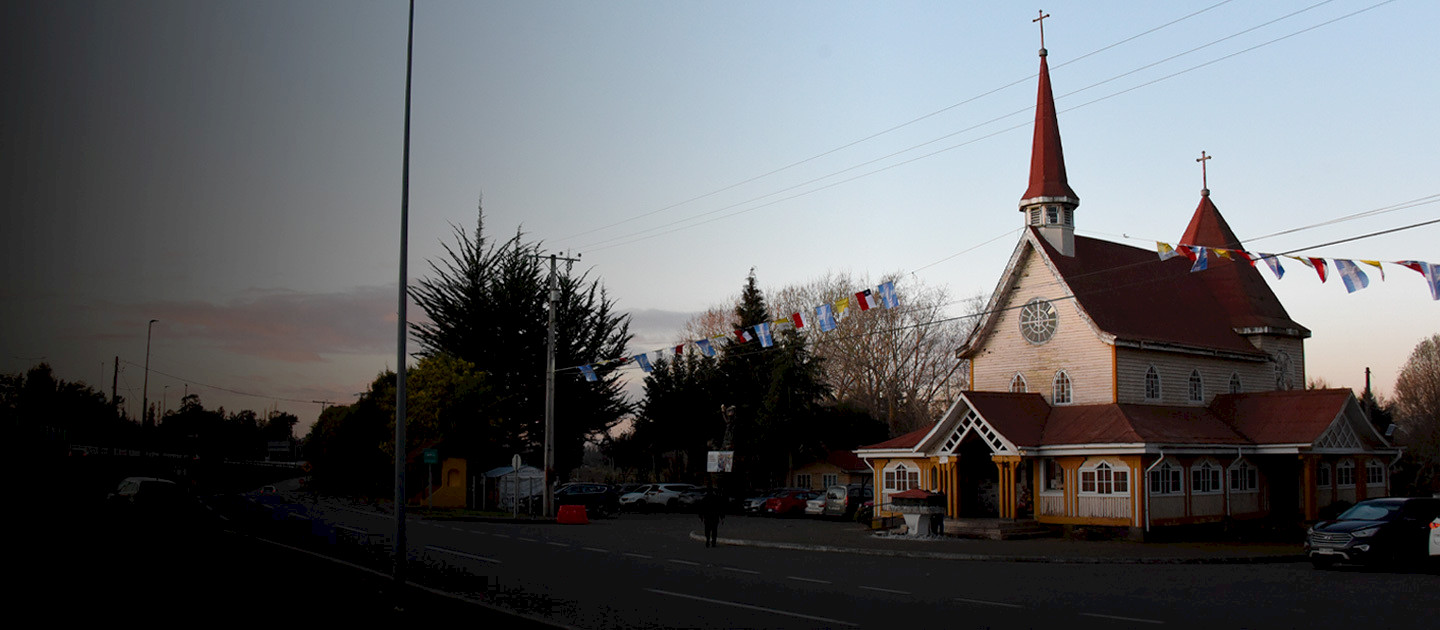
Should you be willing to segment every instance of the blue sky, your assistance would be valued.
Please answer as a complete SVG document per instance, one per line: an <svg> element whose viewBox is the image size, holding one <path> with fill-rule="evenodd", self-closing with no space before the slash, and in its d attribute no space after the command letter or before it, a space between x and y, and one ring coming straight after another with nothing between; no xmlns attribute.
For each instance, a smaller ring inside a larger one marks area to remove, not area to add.
<svg viewBox="0 0 1440 630"><path fill-rule="evenodd" d="M752 266L763 286L775 288L844 270L876 277L892 271L963 297L992 290L1019 235L1018 200L1026 185L1039 39L1035 9L997 2L422 2L416 11L410 214L410 270L419 278L456 225L470 227L482 193L488 228L498 235L519 229L557 251L576 252L635 321L636 352L672 345L687 315L733 298ZM120 389L138 410L147 320L156 317L149 396L174 402L187 387L211 407L285 409L313 422L321 400L347 402L394 359L406 18L406 2L58 2L4 2L0 63L6 87L1 230L5 246L0 368L11 373L48 360L64 378L109 385L112 357L122 358ZM1199 153L1207 151L1212 198L1248 249L1338 258L1440 261L1437 224L1322 248L1330 241L1434 220L1440 91L1421 24L1440 18L1432 1L1210 1L1192 2L1046 2L1046 38L1079 233L1143 247L1178 238L1200 198ZM1440 330L1439 310L1416 273L1393 266L1356 295L1293 266L1284 280L1267 279L1294 318L1315 332L1307 347L1308 375L1360 390L1367 365L1384 395L1414 344ZM1419 199L1421 205L1277 236L1267 235Z"/></svg>

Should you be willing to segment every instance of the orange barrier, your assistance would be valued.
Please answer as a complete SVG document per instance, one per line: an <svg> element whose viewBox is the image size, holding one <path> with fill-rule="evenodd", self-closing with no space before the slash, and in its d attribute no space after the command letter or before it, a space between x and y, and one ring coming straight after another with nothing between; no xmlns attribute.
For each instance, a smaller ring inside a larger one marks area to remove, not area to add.
<svg viewBox="0 0 1440 630"><path fill-rule="evenodd" d="M558 507L557 522L561 524L588 524L588 519L585 507L580 505L564 505Z"/></svg>

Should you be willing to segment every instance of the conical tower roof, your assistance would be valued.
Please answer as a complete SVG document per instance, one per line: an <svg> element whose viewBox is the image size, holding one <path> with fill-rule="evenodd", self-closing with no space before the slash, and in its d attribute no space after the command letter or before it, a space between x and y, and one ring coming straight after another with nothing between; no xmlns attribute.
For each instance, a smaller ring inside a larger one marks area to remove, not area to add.
<svg viewBox="0 0 1440 630"><path fill-rule="evenodd" d="M1040 50L1040 67L1029 185L1020 202L1021 206L1042 201L1067 201L1073 204L1079 204L1078 197L1068 184L1060 135L1045 50Z"/></svg>
<svg viewBox="0 0 1440 630"><path fill-rule="evenodd" d="M1255 267L1241 258L1228 259L1215 255L1210 255L1207 270L1198 272L1228 318L1232 327L1238 331L1268 332L1308 338L1310 331L1291 319L1281 303ZM1184 245L1196 245L1214 249L1243 250L1243 245L1235 235L1211 199L1206 189L1180 241Z"/></svg>

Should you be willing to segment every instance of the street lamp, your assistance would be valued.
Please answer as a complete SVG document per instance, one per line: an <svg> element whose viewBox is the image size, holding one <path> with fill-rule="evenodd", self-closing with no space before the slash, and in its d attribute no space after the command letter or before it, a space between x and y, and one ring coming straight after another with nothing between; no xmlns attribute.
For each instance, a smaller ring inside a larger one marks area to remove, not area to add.
<svg viewBox="0 0 1440 630"><path fill-rule="evenodd" d="M142 426L145 426L148 416L148 379L151 336L153 329L153 324L157 322L157 319L150 319L147 325L147 342L145 366L144 383L142 391Z"/></svg>

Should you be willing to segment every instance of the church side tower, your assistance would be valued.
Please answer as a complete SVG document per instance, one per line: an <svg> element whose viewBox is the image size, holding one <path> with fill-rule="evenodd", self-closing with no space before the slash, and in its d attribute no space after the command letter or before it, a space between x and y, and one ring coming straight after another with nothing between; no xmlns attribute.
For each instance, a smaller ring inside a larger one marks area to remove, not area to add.
<svg viewBox="0 0 1440 630"><path fill-rule="evenodd" d="M1040 67L1029 185L1018 205L1028 225L1035 228L1063 256L1074 256L1074 212L1080 203L1078 197L1068 184L1061 142L1043 39L1043 19L1049 16L1042 13L1035 21L1041 23Z"/></svg>

